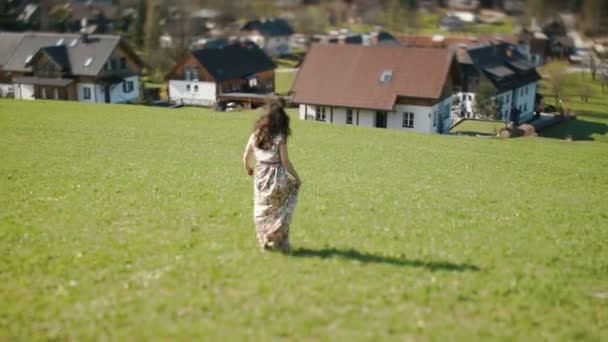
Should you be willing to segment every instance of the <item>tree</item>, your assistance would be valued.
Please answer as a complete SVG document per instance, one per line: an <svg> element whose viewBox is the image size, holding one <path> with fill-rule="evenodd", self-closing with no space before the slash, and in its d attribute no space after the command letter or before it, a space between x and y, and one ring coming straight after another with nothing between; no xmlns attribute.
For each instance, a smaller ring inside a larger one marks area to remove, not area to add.
<svg viewBox="0 0 608 342"><path fill-rule="evenodd" d="M384 15L384 23L386 27L390 30L394 32L403 32L405 27L403 18L407 18L407 12L403 5L401 0L388 0L385 2Z"/></svg>
<svg viewBox="0 0 608 342"><path fill-rule="evenodd" d="M548 89L554 98L556 104L559 104L565 85L566 78L567 72L567 65L562 62L553 62L545 65L545 71L547 75L548 79L549 89Z"/></svg>
<svg viewBox="0 0 608 342"><path fill-rule="evenodd" d="M150 55L150 53L154 50L158 43L159 30L158 19L158 8L159 4L157 0L147 0L146 5L146 18L145 22L144 45L146 55Z"/></svg>
<svg viewBox="0 0 608 342"><path fill-rule="evenodd" d="M588 102L588 101L592 94L592 89L590 85L588 83L584 82L579 85L579 95L581 99L582 102Z"/></svg>
<svg viewBox="0 0 608 342"><path fill-rule="evenodd" d="M137 15L135 25L134 42L137 47L143 47L144 43L144 28L146 20L146 0L139 0L137 11Z"/></svg>
<svg viewBox="0 0 608 342"><path fill-rule="evenodd" d="M600 80L602 88L602 93L604 94L606 93L606 89L608 86L608 61L607 61L601 73Z"/></svg>
<svg viewBox="0 0 608 342"><path fill-rule="evenodd" d="M600 31L602 20L602 6L606 6L603 2L606 0L584 0L582 3L582 15L584 20L582 20L582 26L585 33L590 34L596 34L599 29Z"/></svg>
<svg viewBox="0 0 608 342"><path fill-rule="evenodd" d="M474 105L474 109L476 116L486 119L500 119L500 113L499 111L500 105L496 99L496 90L493 85L488 82L482 82L478 88L475 97Z"/></svg>
<svg viewBox="0 0 608 342"><path fill-rule="evenodd" d="M593 54L590 54L588 58L588 62L590 71L592 76L592 80L595 80L596 78L597 69L597 65L595 57Z"/></svg>

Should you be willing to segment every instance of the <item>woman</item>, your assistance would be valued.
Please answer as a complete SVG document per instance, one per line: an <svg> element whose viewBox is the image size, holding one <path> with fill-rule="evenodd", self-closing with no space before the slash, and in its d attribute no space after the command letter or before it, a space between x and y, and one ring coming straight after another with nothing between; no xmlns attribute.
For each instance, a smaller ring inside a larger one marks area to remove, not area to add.
<svg viewBox="0 0 608 342"><path fill-rule="evenodd" d="M287 144L287 138L291 133L289 125L289 118L279 103L273 102L268 105L266 113L259 118L246 146L243 158L243 163L249 177L254 175L254 219L258 240L263 250L276 249L287 252L290 248L289 235L289 227L301 182L300 178L288 157ZM256 158L255 169L251 167L250 162L252 155Z"/></svg>

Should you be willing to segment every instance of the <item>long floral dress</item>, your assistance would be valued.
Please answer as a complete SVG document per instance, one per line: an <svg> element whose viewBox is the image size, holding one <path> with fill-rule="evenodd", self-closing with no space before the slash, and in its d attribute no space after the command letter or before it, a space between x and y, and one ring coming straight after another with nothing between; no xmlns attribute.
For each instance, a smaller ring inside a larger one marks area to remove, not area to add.
<svg viewBox="0 0 608 342"><path fill-rule="evenodd" d="M298 193L297 183L294 177L289 174L283 166L280 158L279 145L284 142L284 137L280 135L275 138L270 149L266 150L260 149L255 146L255 134L250 139L256 161L254 176L254 219L258 241L263 248L276 247L283 249L289 249L289 231L292 215L296 205Z"/></svg>

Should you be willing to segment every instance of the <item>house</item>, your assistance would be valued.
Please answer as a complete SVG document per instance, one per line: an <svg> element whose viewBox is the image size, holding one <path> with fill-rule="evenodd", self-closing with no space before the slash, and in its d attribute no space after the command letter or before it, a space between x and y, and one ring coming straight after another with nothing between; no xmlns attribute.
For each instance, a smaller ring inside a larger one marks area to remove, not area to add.
<svg viewBox="0 0 608 342"><path fill-rule="evenodd" d="M385 31L362 33L353 33L344 29L339 31L331 31L326 35L318 34L313 37L313 42L321 43L340 44L351 44L368 46L373 45L401 45L399 41L391 34Z"/></svg>
<svg viewBox="0 0 608 342"><path fill-rule="evenodd" d="M549 53L549 38L543 33L539 31L533 32L525 29L517 35L519 51L528 56L529 61L533 63L537 67L543 65Z"/></svg>
<svg viewBox="0 0 608 342"><path fill-rule="evenodd" d="M459 83L457 65L453 53L446 49L410 48L395 46L371 46L328 44L314 44L308 53L298 73L292 89L293 95L293 102L299 105L299 118L303 120L311 120L334 124L342 124L425 132L445 132L451 125L450 111L452 94L459 89Z"/></svg>
<svg viewBox="0 0 608 342"><path fill-rule="evenodd" d="M499 113L502 120L511 121L516 125L522 122L531 120L535 111L537 84L541 78L534 66L524 55L520 53L514 45L506 43L498 43L469 48L466 55L458 61L463 71L463 85L462 92L456 95L456 103L459 111L457 115L461 118L478 118L474 105L475 95L481 84L486 82L492 85L496 92L495 98L499 104Z"/></svg>
<svg viewBox="0 0 608 342"><path fill-rule="evenodd" d="M104 103L119 103L138 102L140 98L139 91L139 74L144 63L120 36L111 35L64 34L56 33L26 32L28 33L0 34L0 50L5 57L1 68L5 75L9 75L15 98L22 99L53 99Z"/></svg>
<svg viewBox="0 0 608 342"><path fill-rule="evenodd" d="M70 18L67 23L67 29L72 32L76 32L80 31L82 19L86 19L90 28L90 32L101 33L109 33L121 29L128 30L128 25L125 27L124 25L120 7L107 0L89 0L85 1L81 0L72 0L69 4L70 14Z"/></svg>
<svg viewBox="0 0 608 342"><path fill-rule="evenodd" d="M11 72L5 70L4 67L11 55L14 50L18 45L22 37L21 33L0 32L0 97L14 96L12 81L12 76Z"/></svg>
<svg viewBox="0 0 608 342"><path fill-rule="evenodd" d="M478 11L480 8L480 1L476 0L447 0L447 6L449 9L467 11Z"/></svg>
<svg viewBox="0 0 608 342"><path fill-rule="evenodd" d="M524 3L522 0L503 0L503 8L505 12L509 15L515 15L522 14L525 8Z"/></svg>
<svg viewBox="0 0 608 342"><path fill-rule="evenodd" d="M170 100L190 105L213 106L218 102L218 95L228 93L248 93L265 94L274 92L274 75L275 63L258 47L253 43L248 42L234 44L217 48L205 48L188 52L168 75L168 89Z"/></svg>
<svg viewBox="0 0 608 342"><path fill-rule="evenodd" d="M464 30L465 23L457 16L453 15L447 15L443 17L442 17L440 21L439 26L442 30L449 31L460 31Z"/></svg>
<svg viewBox="0 0 608 342"><path fill-rule="evenodd" d="M249 21L242 27L241 31L245 33L247 38L255 43L266 52L269 56L281 56L291 53L290 42L290 37L294 32L286 20L281 18L271 18L269 19L264 18L257 20Z"/></svg>

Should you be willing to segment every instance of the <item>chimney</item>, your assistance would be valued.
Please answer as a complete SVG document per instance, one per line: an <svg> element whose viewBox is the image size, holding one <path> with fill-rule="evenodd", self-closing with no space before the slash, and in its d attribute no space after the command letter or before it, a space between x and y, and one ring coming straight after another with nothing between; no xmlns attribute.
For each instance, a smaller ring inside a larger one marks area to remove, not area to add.
<svg viewBox="0 0 608 342"><path fill-rule="evenodd" d="M81 40L83 44L86 44L88 41L88 32L87 25L88 21L86 17L81 20L81 30L80 28Z"/></svg>

